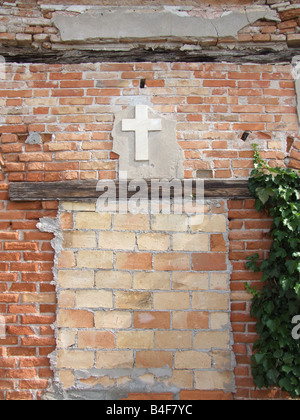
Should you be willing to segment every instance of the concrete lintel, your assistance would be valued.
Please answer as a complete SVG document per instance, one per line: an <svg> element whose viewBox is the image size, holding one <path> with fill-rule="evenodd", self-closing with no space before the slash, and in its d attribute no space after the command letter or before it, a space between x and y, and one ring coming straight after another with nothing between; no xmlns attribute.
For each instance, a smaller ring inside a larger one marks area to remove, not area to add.
<svg viewBox="0 0 300 420"><path fill-rule="evenodd" d="M277 11L273 11L268 7L262 6L260 7L251 7L225 13L221 17L210 19L199 16L194 16L187 10L180 10L169 8L153 8L137 7L133 8L125 7L100 7L85 11L77 15L64 11L58 11L54 14L53 22L60 31L63 42L85 42L100 39L120 40L121 39L146 40L164 38L173 39L190 38L194 39L228 37L237 37L240 30L251 23L264 18L271 20L278 21Z"/></svg>

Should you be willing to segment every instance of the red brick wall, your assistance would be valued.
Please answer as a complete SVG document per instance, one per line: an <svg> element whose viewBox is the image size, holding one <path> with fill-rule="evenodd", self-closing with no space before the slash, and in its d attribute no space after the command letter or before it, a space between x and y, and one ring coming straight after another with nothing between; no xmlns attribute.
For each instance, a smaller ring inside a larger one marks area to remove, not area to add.
<svg viewBox="0 0 300 420"><path fill-rule="evenodd" d="M194 6L193 14L212 17L221 16L224 10L240 10L244 7L265 4L271 7L270 11L278 12L278 21L271 21L263 19L245 27L239 32L237 40L231 36L201 40L205 48L217 45L220 49L232 48L241 49L249 47L253 49L253 43L259 49L270 46L276 51L276 46L280 45L284 49L299 47L300 40L299 27L300 6L298 0L274 0L270 1L236 0L191 0L156 0L155 6L163 5L182 6ZM12 48L17 47L32 49L32 53L39 51L46 53L59 50L56 46L63 45L66 50L70 49L67 43L62 42L60 34L52 21L53 14L57 12L57 6L68 5L77 5L82 6L81 13L85 6L91 5L104 6L120 6L120 2L116 0L64 0L56 1L44 0L40 1L34 0L7 1L0 9L0 23L4 25L0 37L0 44ZM123 0L121 6L153 6L153 0ZM45 4L48 8L41 8ZM208 3L211 8L207 8Z"/></svg>
<svg viewBox="0 0 300 420"><path fill-rule="evenodd" d="M0 268L0 313L4 315L7 324L6 339L0 341L0 399L40 399L51 375L47 356L56 347L51 326L55 319L55 292L52 283L53 252L50 242L53 235L37 231L36 225L40 217L56 217L58 202L30 203L11 203L8 198L8 183L23 181L54 181L117 178L117 157L111 153L112 145L111 133L114 113L131 104L132 98L137 96L152 103L153 109L177 121L178 141L185 153L185 177L196 178L199 170L211 171L204 174L218 178L247 178L251 171L253 154L250 143L244 143L239 139L244 130L252 131L249 140L259 143L263 149L262 155L271 165L282 164L285 157L290 158L290 167L300 169L300 143L297 137L298 125L297 121L294 83L290 74L290 66L276 65L192 64L143 63L62 65L7 65L7 81L0 81L0 103L3 110L0 129L1 137L1 151L5 165L0 176ZM237 398L281 397L280 391L255 391L250 370L251 345L255 339L255 321L249 317L250 300L244 289L244 281L259 283L259 275L246 271L244 265L247 256L259 252L262 256L268 252L270 241L267 234L271 222L267 215L255 213L253 200L233 200L228 203L230 223L229 235L233 270L231 281L232 297L232 324L237 362L236 372ZM210 395L196 391L182 390L181 398L221 398L220 393ZM29 132L41 133L42 145L25 144ZM139 89L140 78L146 78L146 89Z"/></svg>

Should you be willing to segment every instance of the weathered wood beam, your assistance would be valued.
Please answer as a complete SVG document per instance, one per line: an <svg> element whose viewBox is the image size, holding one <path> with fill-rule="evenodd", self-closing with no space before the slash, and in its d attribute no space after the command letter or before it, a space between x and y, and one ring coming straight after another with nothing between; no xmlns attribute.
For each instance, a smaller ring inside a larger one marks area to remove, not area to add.
<svg viewBox="0 0 300 420"><path fill-rule="evenodd" d="M9 187L9 197L11 201L47 201L56 200L75 201L96 200L104 193L97 191L97 181L69 181L65 182L33 183L29 182L11 183ZM208 199L211 198L246 198L251 196L248 187L248 181L242 180L204 180L204 197ZM116 192L116 198L120 199L120 183L115 180ZM194 180L192 184L192 191L195 198L196 196L196 181ZM148 198L151 198L151 181L148 181ZM127 197L129 198L136 194L136 191L130 192L127 188L128 193ZM174 188L170 188L170 198L174 198ZM103 180L103 185L106 183ZM183 196L183 187L182 194ZM161 191L160 196L161 199Z"/></svg>
<svg viewBox="0 0 300 420"><path fill-rule="evenodd" d="M216 47L204 48L200 51L198 49L194 49L183 51L179 48L173 47L174 48L161 47L154 50L146 47L137 47L123 51L117 48L114 50L108 47L98 51L87 48L82 50L75 47L71 49L67 49L60 51L37 51L28 47L10 47L0 46L0 54L5 58L6 62L29 63L60 64L92 63L103 62L139 62L143 61L148 62L226 62L242 64L246 62L260 64L271 64L276 63L291 62L293 57L300 54L300 48L284 48L262 47L257 45L251 47L235 48L231 50L225 49L223 50Z"/></svg>

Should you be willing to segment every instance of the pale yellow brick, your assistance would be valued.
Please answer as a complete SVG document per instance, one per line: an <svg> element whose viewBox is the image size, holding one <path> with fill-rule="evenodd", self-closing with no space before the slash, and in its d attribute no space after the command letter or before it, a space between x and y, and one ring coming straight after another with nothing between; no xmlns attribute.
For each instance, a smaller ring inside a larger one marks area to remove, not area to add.
<svg viewBox="0 0 300 420"><path fill-rule="evenodd" d="M220 369L224 370L227 369L231 369L233 364L232 361L232 353L229 351L218 350L214 350L209 353L212 355L213 361L213 365L216 369Z"/></svg>
<svg viewBox="0 0 300 420"><path fill-rule="evenodd" d="M219 214L210 216L206 215L205 216L201 215L192 216L190 222L191 226L191 230L195 232L204 232L213 233L217 232L221 233L225 233L227 229L227 219L224 215Z"/></svg>
<svg viewBox="0 0 300 420"><path fill-rule="evenodd" d="M190 297L189 293L181 292L153 292L153 303L154 309L159 310L171 310L190 309Z"/></svg>
<svg viewBox="0 0 300 420"><path fill-rule="evenodd" d="M153 349L153 331L124 331L122 332L117 332L117 348L122 349L122 348L127 349Z"/></svg>
<svg viewBox="0 0 300 420"><path fill-rule="evenodd" d="M210 369L212 366L212 362L211 358L207 353L194 351L182 351L180 352L176 352L175 355L175 368L178 369Z"/></svg>
<svg viewBox="0 0 300 420"><path fill-rule="evenodd" d="M72 346L75 345L76 341L77 330L63 329L62 329L58 331L57 342L58 349L59 348L67 349L67 348Z"/></svg>
<svg viewBox="0 0 300 420"><path fill-rule="evenodd" d="M184 331L177 331L157 331L155 334L155 348L160 349L188 349L192 348L192 332Z"/></svg>
<svg viewBox="0 0 300 420"><path fill-rule="evenodd" d="M67 389L70 388L75 385L75 377L72 371L70 370L62 370L64 371L59 371L59 380L62 385L63 389Z"/></svg>
<svg viewBox="0 0 300 420"><path fill-rule="evenodd" d="M166 272L156 273L158 272L138 272L134 274L134 278L133 285L134 289L149 290L170 290L170 273Z"/></svg>
<svg viewBox="0 0 300 420"><path fill-rule="evenodd" d="M228 328L228 325L230 325L230 317L229 313L223 312L216 312L214 313L210 313L211 330L212 329L223 329Z"/></svg>
<svg viewBox="0 0 300 420"><path fill-rule="evenodd" d="M131 289L132 283L132 278L131 274L127 272L113 271L98 271L96 274L96 281L95 283L97 288L105 288L105 289L109 288L114 289Z"/></svg>
<svg viewBox="0 0 300 420"><path fill-rule="evenodd" d="M115 214L114 217L114 230L119 230L124 231L122 230L131 231L145 231L149 230L150 226L150 222L149 217L148 215L140 214Z"/></svg>
<svg viewBox="0 0 300 420"><path fill-rule="evenodd" d="M76 265L75 259L75 255L73 251L61 251L60 255L58 259L58 268L74 268Z"/></svg>
<svg viewBox="0 0 300 420"><path fill-rule="evenodd" d="M112 269L113 267L113 252L109 251L80 251L78 252L77 263L79 268L84 268L105 269Z"/></svg>
<svg viewBox="0 0 300 420"><path fill-rule="evenodd" d="M78 270L60 270L58 274L58 284L60 288L71 289L75 289L94 288L94 271Z"/></svg>
<svg viewBox="0 0 300 420"><path fill-rule="evenodd" d="M177 290L206 290L208 289L208 285L209 277L208 273L184 273L184 276L182 273L174 272L173 274L172 289Z"/></svg>
<svg viewBox="0 0 300 420"><path fill-rule="evenodd" d="M76 292L76 304L78 308L112 308L113 304L113 296L111 291L97 290L84 290Z"/></svg>
<svg viewBox="0 0 300 420"><path fill-rule="evenodd" d="M188 228L188 219L186 215L180 215L172 214L168 215L168 214L164 215L158 214L160 215L152 215L152 230L155 231L179 232L186 232Z"/></svg>
<svg viewBox="0 0 300 420"><path fill-rule="evenodd" d="M74 308L75 306L75 300L76 296L75 291L71 290L61 290L59 294L59 307L62 308Z"/></svg>
<svg viewBox="0 0 300 420"><path fill-rule="evenodd" d="M70 211L78 211L95 212L96 207L96 203L78 202L79 203L73 202L63 202L61 203L61 207L63 210Z"/></svg>
<svg viewBox="0 0 300 420"><path fill-rule="evenodd" d="M169 387L170 386L174 386L181 389L193 389L194 385L193 386L194 381L193 376L193 371L191 370L174 370L172 371L172 375L171 377L164 380L164 384Z"/></svg>
<svg viewBox="0 0 300 420"><path fill-rule="evenodd" d="M229 389L232 387L233 376L232 372L224 371L195 371L195 381L196 389L203 390L215 390L222 389L220 390Z"/></svg>
<svg viewBox="0 0 300 420"><path fill-rule="evenodd" d="M81 212L76 215L76 225L75 225L77 229L82 229L107 230L111 228L111 215L107 213L85 212Z"/></svg>
<svg viewBox="0 0 300 420"><path fill-rule="evenodd" d="M228 331L224 332L207 331L203 332L199 332L195 335L194 342L194 348L197 349L210 349L214 348L219 349L228 349L230 344L230 335Z"/></svg>
<svg viewBox="0 0 300 420"><path fill-rule="evenodd" d="M95 327L99 329L103 328L106 329L126 329L132 327L132 316L130 312L120 311L112 310L114 311L100 311L95 313Z"/></svg>
<svg viewBox="0 0 300 420"><path fill-rule="evenodd" d="M115 294L115 308L118 309L152 309L152 294L149 292L126 292L116 291Z"/></svg>
<svg viewBox="0 0 300 420"><path fill-rule="evenodd" d="M228 287L229 281L229 277L227 273L211 273L210 276L210 289L213 290L228 290L229 286Z"/></svg>
<svg viewBox="0 0 300 420"><path fill-rule="evenodd" d="M109 331L86 330L80 330L78 333L78 348L85 349L87 348L92 349L92 348L99 349L113 349L115 346L115 338L113 333Z"/></svg>
<svg viewBox="0 0 300 420"><path fill-rule="evenodd" d="M94 359L95 357L94 352L90 351L70 350L58 350L57 355L57 368L76 369L91 369L94 365Z"/></svg>
<svg viewBox="0 0 300 420"><path fill-rule="evenodd" d="M96 237L95 232L64 232L63 235L63 248L96 248L97 246Z"/></svg>
<svg viewBox="0 0 300 420"><path fill-rule="evenodd" d="M192 309L209 310L229 310L229 297L228 293L206 292L193 292L192 301Z"/></svg>
<svg viewBox="0 0 300 420"><path fill-rule="evenodd" d="M54 293L43 293L39 294L35 293L24 293L20 295L21 297L21 303L34 303L47 304L56 303L56 294Z"/></svg>
<svg viewBox="0 0 300 420"><path fill-rule="evenodd" d="M189 251L202 252L209 251L209 236L204 234L174 234L173 237L173 250L176 251Z"/></svg>
<svg viewBox="0 0 300 420"><path fill-rule="evenodd" d="M108 376L99 377L91 376L92 377L79 379L79 382L85 385L86 386L94 388L94 387L99 386L103 387L104 388L111 388L114 384L115 383L114 379L113 379Z"/></svg>
<svg viewBox="0 0 300 420"><path fill-rule="evenodd" d="M137 241L139 250L144 251L166 251L169 249L170 245L170 235L158 233L145 233L147 234L142 234L138 236L138 240Z"/></svg>
<svg viewBox="0 0 300 420"><path fill-rule="evenodd" d="M65 327L66 328L93 328L94 324L94 316L91 312L84 310L60 309L57 316L57 327L61 328Z"/></svg>
<svg viewBox="0 0 300 420"><path fill-rule="evenodd" d="M240 302L251 301L253 298L253 296L249 293L245 291L232 291L231 294L231 301L242 301Z"/></svg>
<svg viewBox="0 0 300 420"><path fill-rule="evenodd" d="M135 233L127 232L99 232L99 249L125 250L134 250L135 246Z"/></svg>
<svg viewBox="0 0 300 420"><path fill-rule="evenodd" d="M96 367L99 369L118 369L122 368L127 369L132 369L134 362L134 356L133 351L98 351L96 355Z"/></svg>

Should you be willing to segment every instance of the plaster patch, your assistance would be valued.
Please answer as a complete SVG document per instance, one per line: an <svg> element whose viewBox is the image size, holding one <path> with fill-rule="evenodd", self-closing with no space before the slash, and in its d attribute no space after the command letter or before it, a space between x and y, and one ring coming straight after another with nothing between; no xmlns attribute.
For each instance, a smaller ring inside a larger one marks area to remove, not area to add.
<svg viewBox="0 0 300 420"><path fill-rule="evenodd" d="M35 145L37 144L41 144L42 142L42 141L41 137L39 133L33 132L32 134L31 132L25 142L27 144Z"/></svg>
<svg viewBox="0 0 300 420"><path fill-rule="evenodd" d="M125 7L101 7L81 13L76 16L71 16L63 12L56 12L53 18L53 23L60 31L62 39L65 42L76 41L80 42L98 39L108 39L113 40L118 39L138 39L179 38L192 38L196 39L224 37L231 36L237 38L239 31L246 26L260 19L267 18L265 19L279 21L277 12L265 6L259 7L251 7L229 13L217 18L210 19L197 16L191 16L187 10L179 10L176 8L166 8L157 10L140 7L131 8Z"/></svg>
<svg viewBox="0 0 300 420"><path fill-rule="evenodd" d="M137 161L135 151L136 135L134 131L129 132L123 131L123 122L127 120L134 120L136 116L136 107L130 106L120 113L116 114L114 126L112 133L113 139L113 152L120 155L119 164L119 168L120 172L127 172L127 179L173 179L171 178L183 179L184 175L183 165L184 159L184 152L178 144L176 136L176 122L165 118L152 110L146 106L142 106L148 113L149 119L156 121L160 120L159 127L161 130L148 132L148 154L147 152L148 161Z"/></svg>

